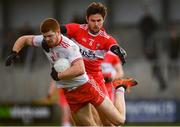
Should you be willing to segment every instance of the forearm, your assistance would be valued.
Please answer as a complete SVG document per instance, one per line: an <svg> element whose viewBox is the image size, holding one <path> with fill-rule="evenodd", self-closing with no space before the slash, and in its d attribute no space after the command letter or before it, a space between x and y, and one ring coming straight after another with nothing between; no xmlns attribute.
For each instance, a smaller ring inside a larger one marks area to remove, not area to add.
<svg viewBox="0 0 180 127"><path fill-rule="evenodd" d="M120 79L124 76L124 73L123 68L121 64L122 63L117 63L119 64L114 65L114 67L116 71L116 73L114 77L113 76L113 80Z"/></svg>
<svg viewBox="0 0 180 127"><path fill-rule="evenodd" d="M34 36L22 36L18 38L15 43L12 49L12 51L14 51L18 53L25 45L32 45L32 37Z"/></svg>
<svg viewBox="0 0 180 127"><path fill-rule="evenodd" d="M121 79L124 75L124 73L122 72L118 72L120 73L116 73L116 74L113 78L113 80Z"/></svg>
<svg viewBox="0 0 180 127"><path fill-rule="evenodd" d="M62 73L58 73L58 76L60 80L66 80L71 79L84 74L85 72L84 66L83 65L79 65L77 66L73 66L70 68L69 68L63 72Z"/></svg>

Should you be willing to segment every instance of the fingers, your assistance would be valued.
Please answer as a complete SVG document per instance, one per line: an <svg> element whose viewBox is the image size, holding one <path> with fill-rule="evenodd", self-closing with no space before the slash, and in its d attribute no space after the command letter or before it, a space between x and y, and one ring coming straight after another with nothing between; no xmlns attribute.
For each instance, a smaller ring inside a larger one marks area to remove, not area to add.
<svg viewBox="0 0 180 127"><path fill-rule="evenodd" d="M10 57L8 57L5 62L5 66L10 66L12 63L12 58Z"/></svg>
<svg viewBox="0 0 180 127"><path fill-rule="evenodd" d="M17 61L17 59L18 61L20 57L19 56L17 52L12 51L12 52L7 58L5 62L5 66L10 66L12 63Z"/></svg>
<svg viewBox="0 0 180 127"><path fill-rule="evenodd" d="M55 81L59 81L60 80L58 76L58 71L57 73L54 67L51 68L52 72L51 70L51 76Z"/></svg>

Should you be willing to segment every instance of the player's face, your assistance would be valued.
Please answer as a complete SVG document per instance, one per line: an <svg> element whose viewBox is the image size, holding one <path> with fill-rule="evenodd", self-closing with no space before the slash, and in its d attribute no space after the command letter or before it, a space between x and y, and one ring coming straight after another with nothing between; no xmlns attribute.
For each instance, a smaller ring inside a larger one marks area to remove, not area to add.
<svg viewBox="0 0 180 127"><path fill-rule="evenodd" d="M94 33L98 33L103 26L104 19L103 18L100 14L93 14L95 15L91 15L86 19L90 30L90 32Z"/></svg>
<svg viewBox="0 0 180 127"><path fill-rule="evenodd" d="M44 39L47 43L49 47L53 47L57 45L59 43L60 39L60 32L57 31L57 32L50 31L46 33L43 33Z"/></svg>

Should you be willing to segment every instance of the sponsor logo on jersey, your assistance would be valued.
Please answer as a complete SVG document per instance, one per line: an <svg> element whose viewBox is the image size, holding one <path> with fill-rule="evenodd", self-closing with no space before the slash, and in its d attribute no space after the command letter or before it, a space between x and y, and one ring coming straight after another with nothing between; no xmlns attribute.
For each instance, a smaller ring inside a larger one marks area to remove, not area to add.
<svg viewBox="0 0 180 127"><path fill-rule="evenodd" d="M81 48L80 47L80 51L83 57L86 57L90 59L95 59L95 53L93 51L89 50L85 50Z"/></svg>

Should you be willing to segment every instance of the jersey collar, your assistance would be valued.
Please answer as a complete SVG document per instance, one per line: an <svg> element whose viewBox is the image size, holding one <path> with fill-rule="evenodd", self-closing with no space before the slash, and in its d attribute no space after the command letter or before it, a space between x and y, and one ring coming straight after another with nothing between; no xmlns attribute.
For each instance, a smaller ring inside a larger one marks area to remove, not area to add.
<svg viewBox="0 0 180 127"><path fill-rule="evenodd" d="M94 37L98 36L100 34L101 30L95 35L96 34L92 34L88 29L88 34Z"/></svg>
<svg viewBox="0 0 180 127"><path fill-rule="evenodd" d="M62 41L62 36L60 34L61 38L58 44L59 45L61 45Z"/></svg>
<svg viewBox="0 0 180 127"><path fill-rule="evenodd" d="M104 28L101 28L99 32L95 35L93 34L88 30L88 34L94 37L98 36L98 35L104 31Z"/></svg>

